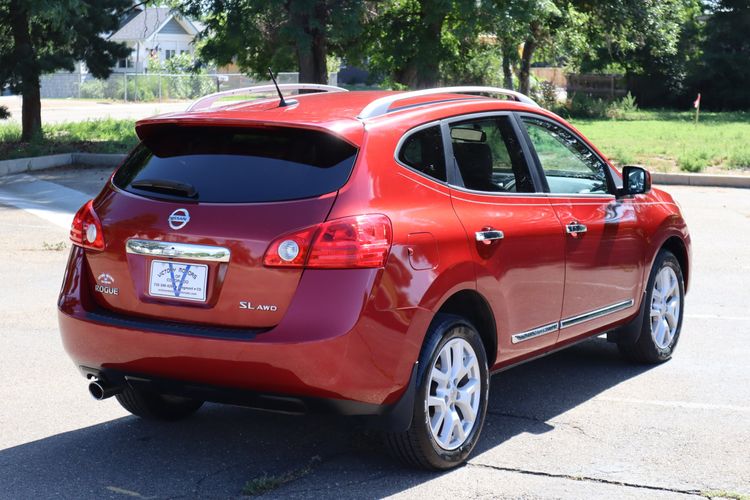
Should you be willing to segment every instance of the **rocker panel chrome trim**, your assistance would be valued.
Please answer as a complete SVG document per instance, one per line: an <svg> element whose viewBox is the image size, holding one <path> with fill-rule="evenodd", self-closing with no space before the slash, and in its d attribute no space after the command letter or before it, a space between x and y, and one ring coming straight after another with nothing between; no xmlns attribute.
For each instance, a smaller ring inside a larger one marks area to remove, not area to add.
<svg viewBox="0 0 750 500"><path fill-rule="evenodd" d="M519 343L524 341L529 340L551 333L558 331L560 325L556 322L546 325L524 332L512 335L511 340L513 344Z"/></svg>
<svg viewBox="0 0 750 500"><path fill-rule="evenodd" d="M630 299L625 301L620 302L598 309L565 319L561 320L560 325L560 329L566 328L611 314L628 308L634 305L634 299Z"/></svg>

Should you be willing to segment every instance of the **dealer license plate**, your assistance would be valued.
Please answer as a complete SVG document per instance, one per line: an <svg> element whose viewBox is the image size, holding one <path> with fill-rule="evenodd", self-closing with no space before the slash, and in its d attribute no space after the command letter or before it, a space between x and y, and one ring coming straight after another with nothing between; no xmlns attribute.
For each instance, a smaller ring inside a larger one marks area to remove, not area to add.
<svg viewBox="0 0 750 500"><path fill-rule="evenodd" d="M149 288L149 295L154 296L185 300L200 301L205 302L206 296L208 265L154 260L151 264Z"/></svg>

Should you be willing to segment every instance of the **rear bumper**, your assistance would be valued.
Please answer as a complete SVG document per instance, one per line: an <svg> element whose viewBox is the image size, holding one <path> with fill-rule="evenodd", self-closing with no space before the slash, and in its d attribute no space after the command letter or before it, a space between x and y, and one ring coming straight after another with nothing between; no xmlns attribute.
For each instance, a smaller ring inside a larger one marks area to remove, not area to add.
<svg viewBox="0 0 750 500"><path fill-rule="evenodd" d="M88 367L80 367L82 373L88 378L94 377L116 387L130 386L138 389L153 391L163 394L185 397L205 401L243 406L256 409L299 415L310 413L328 413L360 418L369 426L395 431L405 431L411 423L417 379L417 363L414 364L406 391L392 404L374 404L348 400L285 395L222 387L168 379L140 374L130 374L108 369L95 369Z"/></svg>
<svg viewBox="0 0 750 500"><path fill-rule="evenodd" d="M303 403L298 408L313 411L327 408L341 413L379 415L389 412L407 391L421 342L419 331L426 331L430 313L420 309L378 310L370 299L373 286L382 270L306 271L290 307L279 325L266 331L233 331L237 336L200 334L200 329L211 329L187 324L183 330L175 323L150 327L137 319L126 321L100 312L90 296L84 252L75 246L71 253L58 305L61 336L66 351L82 370L121 380L127 377L161 381L174 388L198 387L209 388L203 398L212 401L231 400L239 404L262 407L269 398L289 398Z"/></svg>

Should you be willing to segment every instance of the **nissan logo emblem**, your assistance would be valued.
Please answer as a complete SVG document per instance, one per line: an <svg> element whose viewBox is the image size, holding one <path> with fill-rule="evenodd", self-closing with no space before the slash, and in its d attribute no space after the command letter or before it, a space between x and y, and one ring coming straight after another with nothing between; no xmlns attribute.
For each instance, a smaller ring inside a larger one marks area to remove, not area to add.
<svg viewBox="0 0 750 500"><path fill-rule="evenodd" d="M182 208L174 211L168 218L168 222L170 227L174 230L178 230L182 228L189 222L190 218L189 212L186 209Z"/></svg>

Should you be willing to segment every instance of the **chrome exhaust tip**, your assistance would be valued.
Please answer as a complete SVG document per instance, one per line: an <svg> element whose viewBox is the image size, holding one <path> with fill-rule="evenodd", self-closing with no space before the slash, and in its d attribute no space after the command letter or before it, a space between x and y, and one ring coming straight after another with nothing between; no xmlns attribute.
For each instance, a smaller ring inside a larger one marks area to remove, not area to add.
<svg viewBox="0 0 750 500"><path fill-rule="evenodd" d="M92 379L88 386L89 393L96 400L102 400L114 396L122 391L122 387L108 384L107 382L101 379Z"/></svg>

